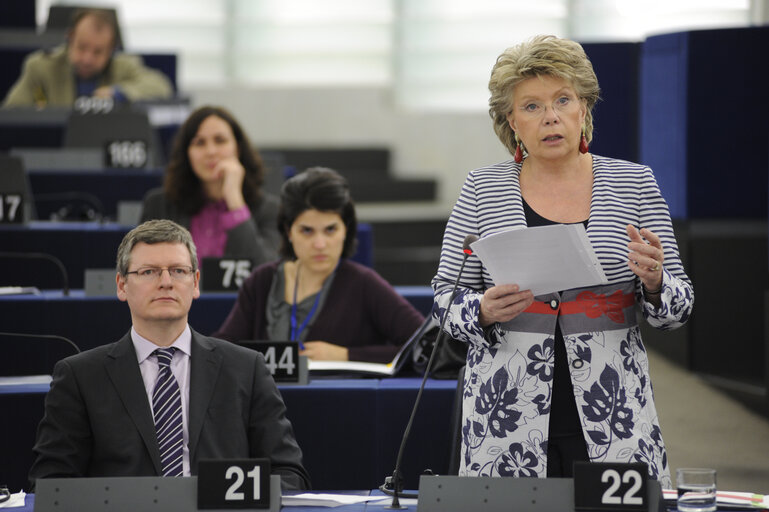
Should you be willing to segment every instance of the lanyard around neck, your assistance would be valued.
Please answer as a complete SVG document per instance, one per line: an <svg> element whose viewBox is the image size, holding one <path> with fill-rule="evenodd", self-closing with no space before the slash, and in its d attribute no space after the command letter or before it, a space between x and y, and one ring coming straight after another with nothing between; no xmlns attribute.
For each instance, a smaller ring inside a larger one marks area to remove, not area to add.
<svg viewBox="0 0 769 512"><path fill-rule="evenodd" d="M311 309L308 313L298 330L297 329L297 295L299 276L299 267L297 267L293 293L293 299L290 322L291 324L291 334L290 341L298 341L299 336L307 326L310 320L314 315L317 309L323 288L322 285L316 296L315 300Z"/></svg>

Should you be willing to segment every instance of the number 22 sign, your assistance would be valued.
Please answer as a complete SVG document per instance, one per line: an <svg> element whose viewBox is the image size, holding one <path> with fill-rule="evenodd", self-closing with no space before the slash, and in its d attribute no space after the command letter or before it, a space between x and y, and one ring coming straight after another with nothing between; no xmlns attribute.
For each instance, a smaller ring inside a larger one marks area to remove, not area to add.
<svg viewBox="0 0 769 512"><path fill-rule="evenodd" d="M645 463L597 463L579 462L574 464L574 496L575 510L582 511L649 511L647 488L648 472Z"/></svg>

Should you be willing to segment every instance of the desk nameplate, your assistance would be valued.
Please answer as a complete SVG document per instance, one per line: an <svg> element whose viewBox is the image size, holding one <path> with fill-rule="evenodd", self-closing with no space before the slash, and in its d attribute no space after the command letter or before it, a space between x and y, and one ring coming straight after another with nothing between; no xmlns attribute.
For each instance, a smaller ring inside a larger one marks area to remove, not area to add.
<svg viewBox="0 0 769 512"><path fill-rule="evenodd" d="M574 480L570 478L498 478L488 477L424 476L420 477L418 512L464 512L470 510L477 512L508 512L512 510L525 510L531 512L566 512L574 510ZM663 500L659 482L650 480L647 484L649 512L658 512L666 510L659 507Z"/></svg>
<svg viewBox="0 0 769 512"><path fill-rule="evenodd" d="M158 477L63 478L40 479L36 481L35 512L60 512L64 510L76 510L80 512L154 512L188 512L197 510L197 476L176 478ZM270 512L278 512L280 508L280 475L270 475ZM207 512L228 512L219 510L210 510Z"/></svg>

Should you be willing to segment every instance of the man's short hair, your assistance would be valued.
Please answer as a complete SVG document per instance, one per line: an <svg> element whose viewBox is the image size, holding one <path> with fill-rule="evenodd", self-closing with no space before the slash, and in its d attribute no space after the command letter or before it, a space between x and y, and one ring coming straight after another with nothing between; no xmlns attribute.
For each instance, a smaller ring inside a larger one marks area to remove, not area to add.
<svg viewBox="0 0 769 512"><path fill-rule="evenodd" d="M190 253L191 263L194 272L198 270L196 248L190 233L186 228L172 221L164 219L156 219L142 223L127 233L119 246L117 256L117 272L122 276L126 276L129 270L131 253L136 244L145 243L150 245L160 243L180 243L185 245Z"/></svg>
<svg viewBox="0 0 769 512"><path fill-rule="evenodd" d="M72 36L78 24L85 18L90 16L94 18L97 24L102 27L107 27L112 30L113 39L112 43L113 49L117 46L119 33L116 15L114 10L110 9L88 8L81 8L75 10L72 14L70 22L67 30L68 36Z"/></svg>

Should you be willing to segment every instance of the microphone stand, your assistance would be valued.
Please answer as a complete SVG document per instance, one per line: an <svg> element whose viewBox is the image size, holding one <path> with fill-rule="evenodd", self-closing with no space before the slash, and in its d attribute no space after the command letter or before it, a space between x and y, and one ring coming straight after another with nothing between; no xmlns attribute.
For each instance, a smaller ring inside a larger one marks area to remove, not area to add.
<svg viewBox="0 0 769 512"><path fill-rule="evenodd" d="M77 344L73 341L68 338L59 335L37 334L26 333L12 332L0 332L0 337L23 337L28 338L49 339L62 341L70 345L74 349L76 353L80 353L81 350Z"/></svg>
<svg viewBox="0 0 769 512"><path fill-rule="evenodd" d="M41 259L49 261L56 265L62 278L62 292L64 296L69 296L69 290L68 275L65 267L60 259L52 255L46 253L28 252L30 253L18 252L10 252L2 251L0 254L0 258L17 259Z"/></svg>
<svg viewBox="0 0 769 512"><path fill-rule="evenodd" d="M421 398L428 377L430 373L435 356L439 349L445 333L443 329L448 315L448 310L454 300L458 286L460 280L468 257L472 254L472 250L469 245L479 238L474 235L467 235L463 244L463 259L450 295L449 303L446 309L446 313L442 318L438 334L431 354L425 369L424 375L418 391L410 417L404 432L397 456L394 472L390 480L393 488L393 499L390 505L385 507L387 509L402 510L408 508L401 505L399 501L399 493L402 487L402 483L400 473L401 463L405 448L410 432ZM387 482L381 487L386 487Z"/></svg>

